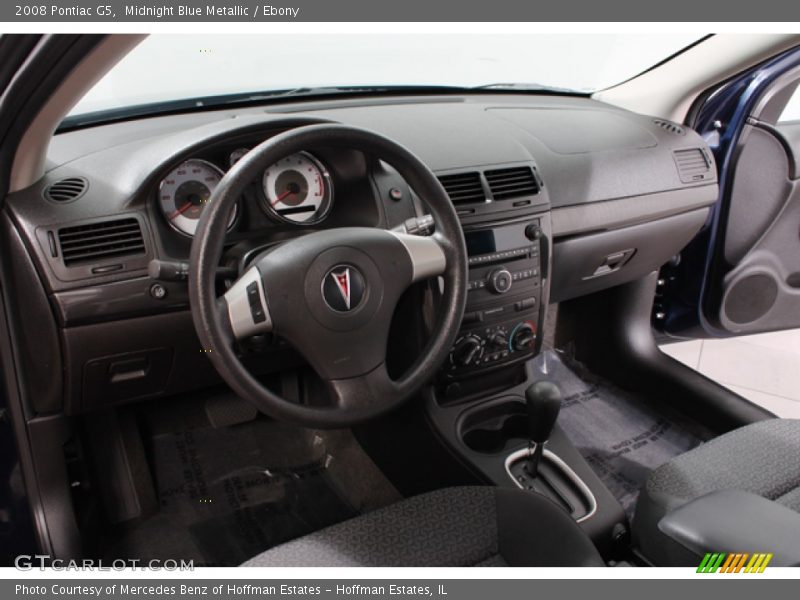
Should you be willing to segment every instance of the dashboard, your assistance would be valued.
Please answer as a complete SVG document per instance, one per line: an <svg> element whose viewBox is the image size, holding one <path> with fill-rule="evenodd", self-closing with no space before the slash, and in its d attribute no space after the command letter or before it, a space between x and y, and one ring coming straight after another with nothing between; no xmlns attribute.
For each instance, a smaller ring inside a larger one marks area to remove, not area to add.
<svg viewBox="0 0 800 600"><path fill-rule="evenodd" d="M684 246L704 224L718 191L713 158L705 141L686 127L615 108L583 97L503 94L477 94L464 96L413 96L337 99L176 114L108 124L61 133L51 141L46 177L33 186L9 196L5 222L23 291L21 327L42 341L37 355L28 357L35 373L37 363L62 366L63 380L38 384L37 410L75 413L115 403L169 395L218 382L193 332L186 288L186 266L198 221L225 172L257 145L286 130L311 123L342 123L374 130L409 148L436 174L454 204L468 241L470 257L469 319L443 377L454 380L526 355L537 350L545 306L633 280L657 269ZM345 148L317 147L289 156L263 170L242 195L231 214L219 285L265 248L311 231L346 226L394 228L425 214L425 202L380 158ZM275 372L298 362L281 340L268 340L248 351ZM152 277L154 261L178 266L169 278ZM147 375L140 381L119 379L130 368Z"/></svg>

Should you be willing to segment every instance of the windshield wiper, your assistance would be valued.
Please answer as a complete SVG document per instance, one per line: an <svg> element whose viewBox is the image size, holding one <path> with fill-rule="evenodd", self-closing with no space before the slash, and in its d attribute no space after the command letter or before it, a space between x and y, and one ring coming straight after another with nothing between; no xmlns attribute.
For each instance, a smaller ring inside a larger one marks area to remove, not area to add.
<svg viewBox="0 0 800 600"><path fill-rule="evenodd" d="M311 86L197 97L142 104L98 111L69 116L62 121L57 131L60 132L105 123L162 114L171 114L223 107L257 105L261 103L278 102L284 99L311 98L317 97L322 98L337 95L346 96L408 94L434 94L510 92L533 92L576 95L581 93L573 90L523 83L498 83L471 87L444 85L413 85Z"/></svg>
<svg viewBox="0 0 800 600"><path fill-rule="evenodd" d="M301 98L326 97L336 95L400 94L404 93L413 94L462 93L469 92L472 88L442 85L385 85L383 86L335 86L301 87L188 98L149 103L97 111L69 116L62 120L56 132L60 132L110 122L162 114L178 113L227 106L240 106L255 105L266 102L279 102L285 98Z"/></svg>
<svg viewBox="0 0 800 600"><path fill-rule="evenodd" d="M464 92L468 91L472 88L459 86L439 85L365 85L355 86L331 86L301 87L278 90L269 90L262 92L252 92L231 96L227 103L250 102L273 99L277 97L294 97L321 96L346 94L415 93L441 93Z"/></svg>
<svg viewBox="0 0 800 600"><path fill-rule="evenodd" d="M584 94L584 92L568 88L550 86L537 83L527 83L523 82L509 83L500 82L476 86L470 89L479 90L517 91L522 92L545 92L563 94Z"/></svg>
<svg viewBox="0 0 800 600"><path fill-rule="evenodd" d="M495 91L546 92L564 94L579 94L583 93L572 89L551 86L535 83L493 83L477 86L433 85L408 85L340 86L301 87L278 90L270 90L263 92L253 92L245 94L240 94L230 97L228 103L247 102L273 99L281 96L292 97L316 96L341 94L412 93L467 93L477 91Z"/></svg>

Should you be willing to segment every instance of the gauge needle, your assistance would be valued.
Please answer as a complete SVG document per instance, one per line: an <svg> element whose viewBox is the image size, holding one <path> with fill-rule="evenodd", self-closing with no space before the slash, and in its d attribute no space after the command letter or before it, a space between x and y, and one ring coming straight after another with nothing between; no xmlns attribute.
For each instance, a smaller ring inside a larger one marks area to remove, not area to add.
<svg viewBox="0 0 800 600"><path fill-rule="evenodd" d="M290 188L285 191L281 194L272 202L272 206L275 206L287 197L296 193Z"/></svg>
<svg viewBox="0 0 800 600"><path fill-rule="evenodd" d="M187 202L173 213L170 217L170 221L174 219L182 214L192 206L192 202Z"/></svg>

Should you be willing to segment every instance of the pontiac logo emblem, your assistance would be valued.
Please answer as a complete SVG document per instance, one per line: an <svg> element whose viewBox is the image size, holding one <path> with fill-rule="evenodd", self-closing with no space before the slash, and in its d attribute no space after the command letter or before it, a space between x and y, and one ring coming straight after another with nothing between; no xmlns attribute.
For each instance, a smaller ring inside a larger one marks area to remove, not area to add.
<svg viewBox="0 0 800 600"><path fill-rule="evenodd" d="M347 312L356 308L361 302L364 296L365 288L364 278L356 268L348 265L337 265L324 277L322 288L323 297L327 305L332 309L338 312Z"/></svg>
<svg viewBox="0 0 800 600"><path fill-rule="evenodd" d="M334 278L339 290L341 293L348 311L351 307L350 277L350 268L346 268L341 272L333 272L329 275Z"/></svg>

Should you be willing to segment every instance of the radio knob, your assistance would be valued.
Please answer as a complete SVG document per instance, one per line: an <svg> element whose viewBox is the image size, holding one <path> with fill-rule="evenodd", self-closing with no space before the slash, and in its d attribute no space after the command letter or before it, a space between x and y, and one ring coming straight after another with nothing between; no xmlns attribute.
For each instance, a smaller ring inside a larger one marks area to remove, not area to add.
<svg viewBox="0 0 800 600"><path fill-rule="evenodd" d="M516 327L512 334L511 345L515 351L522 351L531 349L536 338L536 335L533 327L528 323L522 323Z"/></svg>
<svg viewBox="0 0 800 600"><path fill-rule="evenodd" d="M490 291L494 293L501 294L508 292L511 288L513 279L511 273L505 268L500 268L490 272L487 278L487 286Z"/></svg>
<svg viewBox="0 0 800 600"><path fill-rule="evenodd" d="M478 360L482 353L481 340L477 336L471 335L457 341L451 352L451 357L453 364L464 367L472 364Z"/></svg>
<svg viewBox="0 0 800 600"><path fill-rule="evenodd" d="M541 238L542 234L542 230L540 226L536 223L531 223L526 226L524 232L526 237L531 241L535 241Z"/></svg>

